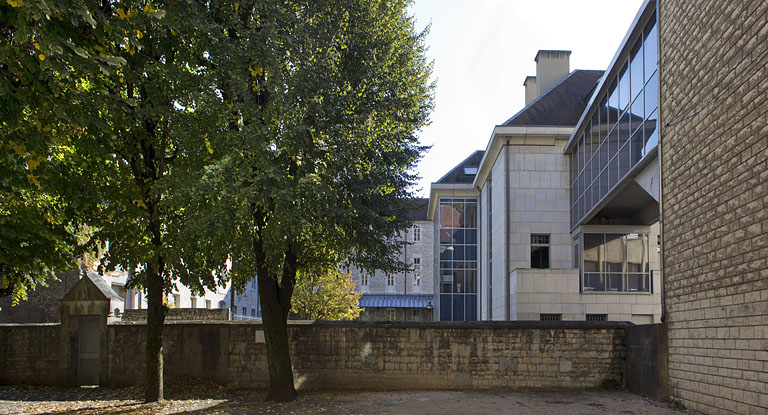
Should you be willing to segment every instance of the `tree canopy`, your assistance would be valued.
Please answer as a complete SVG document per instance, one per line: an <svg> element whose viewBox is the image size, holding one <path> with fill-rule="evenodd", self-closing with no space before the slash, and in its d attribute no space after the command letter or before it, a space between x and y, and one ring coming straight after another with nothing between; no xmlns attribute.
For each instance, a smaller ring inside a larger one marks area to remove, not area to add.
<svg viewBox="0 0 768 415"><path fill-rule="evenodd" d="M310 320L353 320L358 318L363 309L359 307L358 301L364 292L356 290L356 283L349 272L344 272L338 268L333 268L328 270L312 272L305 271L297 273L296 288L293 294L291 312L301 319Z"/></svg>

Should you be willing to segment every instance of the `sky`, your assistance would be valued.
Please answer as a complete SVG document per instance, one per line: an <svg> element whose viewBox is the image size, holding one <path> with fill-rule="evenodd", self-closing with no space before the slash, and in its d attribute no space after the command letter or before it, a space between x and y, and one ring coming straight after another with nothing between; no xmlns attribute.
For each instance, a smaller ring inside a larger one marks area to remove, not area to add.
<svg viewBox="0 0 768 415"><path fill-rule="evenodd" d="M606 69L629 28L643 1L634 0L416 0L409 10L416 17L416 30L421 31L431 22L431 28L426 40L429 58L434 61L433 79L437 81L435 104L430 124L419 133L421 144L432 146L416 170L421 177L416 190L417 195L428 197L430 183L437 181L452 168L476 150L484 150L495 126L501 124L524 107L524 78L535 73L535 56L539 49L570 50L570 69Z"/></svg>

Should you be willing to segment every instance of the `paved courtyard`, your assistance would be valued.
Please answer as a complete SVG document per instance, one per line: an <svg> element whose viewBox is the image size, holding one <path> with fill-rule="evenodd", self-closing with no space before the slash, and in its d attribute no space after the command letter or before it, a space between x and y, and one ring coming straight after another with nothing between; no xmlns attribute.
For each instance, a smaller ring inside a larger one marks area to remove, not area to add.
<svg viewBox="0 0 768 415"><path fill-rule="evenodd" d="M265 403L262 391L233 390L195 379L177 379L166 382L166 401L161 404L145 404L141 403L142 391L139 387L113 389L95 388L60 388L25 386L0 386L0 413L5 414L273 414L411 414L427 415L466 414L531 414L554 415L620 414L651 415L679 414L692 412L674 410L668 406L622 391L554 392L478 391L352 392L347 391L303 392L296 401L285 404Z"/></svg>

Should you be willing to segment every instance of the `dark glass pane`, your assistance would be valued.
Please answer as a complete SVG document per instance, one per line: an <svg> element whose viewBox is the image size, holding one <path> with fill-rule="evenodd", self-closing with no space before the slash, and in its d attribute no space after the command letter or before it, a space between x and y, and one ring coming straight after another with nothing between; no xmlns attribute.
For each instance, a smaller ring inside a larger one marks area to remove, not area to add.
<svg viewBox="0 0 768 415"><path fill-rule="evenodd" d="M647 118L644 126L645 148L644 154L648 154L658 143L657 118L656 111Z"/></svg>
<svg viewBox="0 0 768 415"><path fill-rule="evenodd" d="M531 268L536 268L540 269L549 268L549 247L537 246L531 246Z"/></svg>
<svg viewBox="0 0 768 415"><path fill-rule="evenodd" d="M654 14L647 24L644 30L644 65L645 79L648 79L652 73L656 70L658 53L657 52L658 44L656 20Z"/></svg>
<svg viewBox="0 0 768 415"><path fill-rule="evenodd" d="M608 103L609 111L608 124L612 126L615 122L616 124L619 105L619 93L617 83L614 79L609 87L608 94Z"/></svg>
<svg viewBox="0 0 768 415"><path fill-rule="evenodd" d="M647 271L649 258L648 259L647 235L643 234L630 234L626 236L627 246L627 272L636 273L642 273Z"/></svg>
<svg viewBox="0 0 768 415"><path fill-rule="evenodd" d="M585 191L587 187L591 182L592 180L592 163L591 158L587 163L585 167L585 169L583 173L584 175L584 181Z"/></svg>
<svg viewBox="0 0 768 415"><path fill-rule="evenodd" d="M643 97L641 94L633 103L631 107L630 118L630 122L631 126L630 130L633 134L640 126L641 128L644 118L644 114Z"/></svg>
<svg viewBox="0 0 768 415"><path fill-rule="evenodd" d="M463 263L464 269L469 269L467 270L473 269L477 269L477 261L467 261Z"/></svg>
<svg viewBox="0 0 768 415"><path fill-rule="evenodd" d="M455 242L454 241L453 235L455 231L455 229L444 229L447 227L443 225L440 231L440 243L443 244L447 244L449 245Z"/></svg>
<svg viewBox="0 0 768 415"><path fill-rule="evenodd" d="M625 235L621 234L606 234L605 251L605 266L604 270L607 272L614 272L619 273L624 272L625 257L624 253L625 239Z"/></svg>
<svg viewBox="0 0 768 415"><path fill-rule="evenodd" d="M609 189L612 189L618 182L619 177L618 172L618 155L610 161L608 169L609 171Z"/></svg>
<svg viewBox="0 0 768 415"><path fill-rule="evenodd" d="M605 291L605 280L603 274L595 273L584 273L584 291Z"/></svg>
<svg viewBox="0 0 768 415"><path fill-rule="evenodd" d="M583 259L584 263L583 268L584 272L601 272L602 268L603 254L604 234L600 233L596 234L590 233L584 233L584 250Z"/></svg>
<svg viewBox="0 0 768 415"><path fill-rule="evenodd" d="M619 73L619 110L624 111L630 103L629 83L629 74L628 65L625 61Z"/></svg>
<svg viewBox="0 0 768 415"><path fill-rule="evenodd" d="M477 228L477 204L468 202L465 206L465 209L463 217L463 227L468 228Z"/></svg>
<svg viewBox="0 0 768 415"><path fill-rule="evenodd" d="M638 41L634 44L630 53L630 64L631 66L630 70L631 80L631 98L635 99L642 90L644 82L643 71L642 39L638 39Z"/></svg>
<svg viewBox="0 0 768 415"><path fill-rule="evenodd" d="M476 244L477 242L477 230L475 229L468 229L464 231L465 233L466 243L469 244Z"/></svg>
<svg viewBox="0 0 768 415"><path fill-rule="evenodd" d="M477 295L470 294L465 296L466 304L466 308L465 321L477 321Z"/></svg>
<svg viewBox="0 0 768 415"><path fill-rule="evenodd" d="M454 278L453 271L447 270L441 270L441 293L451 293L453 288L453 280Z"/></svg>
<svg viewBox="0 0 768 415"><path fill-rule="evenodd" d="M579 165L580 171L584 169L585 163L585 158L586 146L584 142L584 136L582 135L580 140L579 149Z"/></svg>
<svg viewBox="0 0 768 415"><path fill-rule="evenodd" d="M453 259L457 261L463 261L465 258L465 247L462 245L454 245L453 248Z"/></svg>
<svg viewBox="0 0 768 415"><path fill-rule="evenodd" d="M465 249L464 253L466 261L476 261L477 259L477 249L476 245L469 245L465 247Z"/></svg>
<svg viewBox="0 0 768 415"><path fill-rule="evenodd" d="M599 142L601 143L604 141L611 126L609 119L609 109L606 96L605 98L604 96L600 104L600 125L598 130L599 132Z"/></svg>
<svg viewBox="0 0 768 415"><path fill-rule="evenodd" d="M607 284L606 291L623 291L623 286L622 282L623 280L623 274L619 273L610 273L606 275L606 282Z"/></svg>
<svg viewBox="0 0 768 415"><path fill-rule="evenodd" d="M453 293L463 293L465 289L465 271L455 270L457 271L453 271Z"/></svg>
<svg viewBox="0 0 768 415"><path fill-rule="evenodd" d="M443 261L451 261L453 258L453 246L451 245L440 245L440 260Z"/></svg>
<svg viewBox="0 0 768 415"><path fill-rule="evenodd" d="M451 295L440 295L440 321L452 321L452 312Z"/></svg>
<svg viewBox="0 0 768 415"><path fill-rule="evenodd" d="M464 244L465 242L465 236L466 230L464 229L453 229L455 230L451 230L451 243L456 244Z"/></svg>
<svg viewBox="0 0 768 415"><path fill-rule="evenodd" d="M609 185L609 179L608 177L609 173L609 169L607 168L601 172L600 179L600 198L602 198L606 196L610 188Z"/></svg>
<svg viewBox="0 0 768 415"><path fill-rule="evenodd" d="M628 173L630 166L630 144L626 144L620 149L619 156L619 173L621 179Z"/></svg>
<svg viewBox="0 0 768 415"><path fill-rule="evenodd" d="M599 151L599 171L601 171L608 165L609 155L609 145L608 141L606 141L601 144Z"/></svg>
<svg viewBox="0 0 768 415"><path fill-rule="evenodd" d="M608 153L609 151L608 157L609 161L618 151L619 128L618 126L612 130L609 136L609 148Z"/></svg>
<svg viewBox="0 0 768 415"><path fill-rule="evenodd" d="M443 269L449 269L453 267L453 262L449 261L440 261L440 268Z"/></svg>
<svg viewBox="0 0 768 415"><path fill-rule="evenodd" d="M464 295L453 295L453 321L464 321L465 317L464 312Z"/></svg>
<svg viewBox="0 0 768 415"><path fill-rule="evenodd" d="M631 127L630 124L630 111L626 111L622 116L619 123L618 136L618 146L621 147L629 138L629 132Z"/></svg>
<svg viewBox="0 0 768 415"><path fill-rule="evenodd" d="M477 293L477 270L465 270L465 287L464 292L469 293Z"/></svg>
<svg viewBox="0 0 768 415"><path fill-rule="evenodd" d="M636 131L633 135L630 142L631 148L631 164L632 166L636 165L638 161L642 158L643 154L643 129L641 128Z"/></svg>
<svg viewBox="0 0 768 415"><path fill-rule="evenodd" d="M588 123L586 128L585 128L583 136L585 148L585 162L589 160L591 156L592 150L591 146L592 142L591 137L591 123Z"/></svg>
<svg viewBox="0 0 768 415"><path fill-rule="evenodd" d="M658 78L655 73L651 78L646 85L644 94L645 98L644 109L645 107L645 114L650 114L656 109L658 102Z"/></svg>
<svg viewBox="0 0 768 415"><path fill-rule="evenodd" d="M627 291L635 291L646 292L650 291L649 276L648 274L627 274Z"/></svg>
<svg viewBox="0 0 768 415"><path fill-rule="evenodd" d="M576 171L577 173L581 171L582 164L581 163L581 158L579 157L580 151L580 142L581 141L577 142L574 148L574 152L573 153L575 157L575 161Z"/></svg>
<svg viewBox="0 0 768 415"><path fill-rule="evenodd" d="M577 177L576 164L576 160L574 156L573 152L569 154L570 172L570 183L573 184L573 183Z"/></svg>

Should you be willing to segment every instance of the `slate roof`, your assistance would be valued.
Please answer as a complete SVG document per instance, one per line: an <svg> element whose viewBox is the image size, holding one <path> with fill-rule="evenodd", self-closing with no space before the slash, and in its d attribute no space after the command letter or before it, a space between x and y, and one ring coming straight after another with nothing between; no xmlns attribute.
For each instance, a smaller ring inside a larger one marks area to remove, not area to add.
<svg viewBox="0 0 768 415"><path fill-rule="evenodd" d="M119 296L103 278L94 272L88 272L87 276L101 292L106 298L115 300L124 301L124 299Z"/></svg>
<svg viewBox="0 0 768 415"><path fill-rule="evenodd" d="M568 75L516 114L504 122L501 126L575 126L578 122L592 93L603 75L603 71L593 70L575 70Z"/></svg>
<svg viewBox="0 0 768 415"><path fill-rule="evenodd" d="M409 216L412 221L428 221L428 210L429 198L417 198L412 200L413 205Z"/></svg>
<svg viewBox="0 0 768 415"><path fill-rule="evenodd" d="M443 183L447 184L452 183L458 183L469 184L473 183L476 173L466 174L465 168L478 168L484 154L483 150L477 150L472 154L460 163L449 172L437 181L437 183Z"/></svg>
<svg viewBox="0 0 768 415"><path fill-rule="evenodd" d="M359 301L359 306L365 308L434 308L434 303L433 296L429 295L372 295L364 294Z"/></svg>

